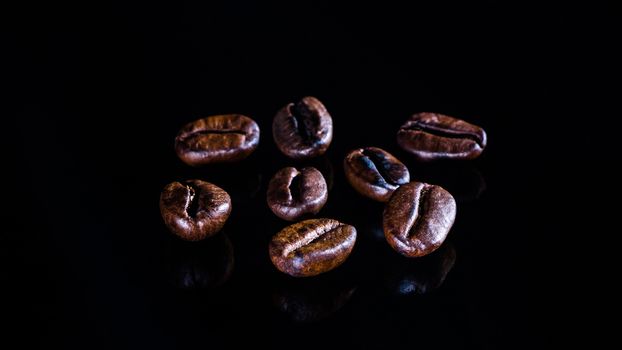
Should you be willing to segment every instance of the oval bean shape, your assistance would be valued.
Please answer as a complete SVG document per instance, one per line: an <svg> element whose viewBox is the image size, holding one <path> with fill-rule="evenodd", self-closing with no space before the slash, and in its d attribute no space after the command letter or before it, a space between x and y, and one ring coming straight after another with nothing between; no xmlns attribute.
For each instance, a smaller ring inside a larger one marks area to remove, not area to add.
<svg viewBox="0 0 622 350"><path fill-rule="evenodd" d="M312 167L308 167L304 168L300 171L293 167L288 167L282 169L275 174L268 185L267 198L267 202L269 207L275 215L285 220L292 221L300 218L306 215L313 215L317 214L327 201L328 193L326 181L321 173L316 169Z"/></svg>
<svg viewBox="0 0 622 350"><path fill-rule="evenodd" d="M277 112L274 118L272 126L274 140L279 150L288 157L295 159L303 159L315 157L324 154L328 148L332 140L333 132L333 127L332 118L322 103L317 99L313 97L305 97L297 103L290 103Z"/></svg>
<svg viewBox="0 0 622 350"><path fill-rule="evenodd" d="M442 159L473 159L478 157L483 151L486 145L487 139L485 131L480 127L452 117L435 113L418 113L409 118L400 128L397 135L397 141L401 148L415 156L418 160L427 161Z"/></svg>
<svg viewBox="0 0 622 350"><path fill-rule="evenodd" d="M357 233L354 227L332 219L311 219L290 225L279 232L273 237L269 245L269 254L273 263L278 270L295 277L304 277L317 275L331 270L342 264L349 255L355 244Z"/></svg>
<svg viewBox="0 0 622 350"><path fill-rule="evenodd" d="M168 184L161 193L160 200L160 211L166 225L172 233L185 240L192 241L198 241L217 233L222 229L231 212L231 199L227 192L215 185L201 180L188 180L183 183L175 182Z"/></svg>
<svg viewBox="0 0 622 350"><path fill-rule="evenodd" d="M257 147L259 143L260 131L256 122L250 118L240 114L230 114L228 115L217 115L199 119L184 126L179 132L175 141L175 147L178 157L187 164L193 166L198 166L212 163L231 162L242 160L251 154Z"/></svg>
<svg viewBox="0 0 622 350"><path fill-rule="evenodd" d="M456 212L456 202L449 192L438 186L417 182L412 182L402 186L395 191L386 205L383 214L383 227L386 240L394 250L407 257L418 257L426 255L437 249L444 241L455 220Z"/></svg>
<svg viewBox="0 0 622 350"><path fill-rule="evenodd" d="M367 147L354 150L349 153L344 160L344 169L346 177L349 182L356 191L365 196L380 202L386 202L394 191L401 185L408 183L410 180L410 175L406 166L391 154L379 148L373 147Z"/></svg>

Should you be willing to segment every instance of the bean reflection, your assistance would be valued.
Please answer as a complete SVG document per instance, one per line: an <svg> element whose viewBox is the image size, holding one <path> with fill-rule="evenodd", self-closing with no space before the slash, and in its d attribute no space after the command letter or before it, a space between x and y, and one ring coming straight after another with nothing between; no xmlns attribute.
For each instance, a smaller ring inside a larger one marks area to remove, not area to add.
<svg viewBox="0 0 622 350"><path fill-rule="evenodd" d="M275 289L272 295L272 300L275 307L289 319L296 322L312 322L324 319L332 315L342 308L351 298L356 289L355 285L343 278L334 276L320 276L305 280L293 279L281 280L279 284Z"/></svg>
<svg viewBox="0 0 622 350"><path fill-rule="evenodd" d="M234 268L234 252L232 243L225 233L222 232L211 238L200 242L193 242L191 243L180 241L171 242L170 248L167 255L167 269L169 280L174 286L184 289L202 289L219 287L225 283L230 277Z"/></svg>
<svg viewBox="0 0 622 350"><path fill-rule="evenodd" d="M392 259L390 263L386 265L385 280L385 284L391 292L400 295L426 294L440 287L455 264L456 256L456 252L453 246L450 242L446 242L443 246L433 253L428 256L416 259L406 259L399 257Z"/></svg>

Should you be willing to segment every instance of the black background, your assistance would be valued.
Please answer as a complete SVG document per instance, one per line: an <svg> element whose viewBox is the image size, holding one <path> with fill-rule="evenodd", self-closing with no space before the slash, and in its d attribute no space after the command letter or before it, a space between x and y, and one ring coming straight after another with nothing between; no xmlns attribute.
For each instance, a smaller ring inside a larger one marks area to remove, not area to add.
<svg viewBox="0 0 622 350"><path fill-rule="evenodd" d="M561 284L570 274L567 235L578 223L555 218L586 215L573 203L571 175L589 173L588 148L596 141L589 128L595 108L577 88L593 77L609 79L606 65L613 60L607 49L614 23L604 6L528 5L489 0L464 3L358 4L338 8L328 2L289 4L238 2L127 3L24 5L3 11L3 81L7 92L3 104L4 205L1 254L3 269L3 314L10 322L5 338L29 347L92 348L217 348L232 345L308 348L319 346L481 348L511 348L574 337L549 329L575 311L560 298L568 287ZM434 280L437 256L420 262L401 258L387 246L380 231L382 206L357 195L344 180L341 162L348 149L369 145L386 148L408 164L412 178L446 186L458 199L458 218L444 248L455 252L455 263L442 285L423 294L400 294L397 287L413 279ZM355 225L360 233L353 254L342 267L322 277L300 281L277 273L267 256L269 238L287 224L274 216L265 205L266 182L281 166L315 163L333 181L328 203L320 214ZM222 238L198 244L184 244L167 233L158 210L159 191L170 181L196 177L217 183L233 196L233 213L223 231L233 247L234 265L228 280L218 286L179 288L180 273L190 270L217 280L221 259L201 256L226 251ZM410 114L421 111L435 111L455 116L485 127L490 145L479 160L457 164L418 164L396 146L395 131ZM262 131L258 151L240 164L191 169L177 159L172 144L179 127L199 117L224 113L242 113L256 119ZM271 119L280 106L310 94L320 98L334 118L334 140L326 157L307 163L293 163L278 152L271 138ZM295 306L327 305L332 311L302 323L277 304L284 294ZM611 92L594 94L601 101L614 96ZM569 152L568 135L574 136Z"/></svg>

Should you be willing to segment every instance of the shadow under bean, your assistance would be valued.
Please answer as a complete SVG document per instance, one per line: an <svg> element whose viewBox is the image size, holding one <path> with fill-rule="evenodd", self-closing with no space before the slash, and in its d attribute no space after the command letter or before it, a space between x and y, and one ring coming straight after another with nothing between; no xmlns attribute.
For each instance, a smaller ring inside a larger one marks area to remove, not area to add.
<svg viewBox="0 0 622 350"><path fill-rule="evenodd" d="M384 265L383 274L383 284L392 294L403 295L408 295L427 294L440 287L455 264L456 258L456 250L451 242L446 242L438 250L427 256L420 258L406 258L399 256L389 259L389 263Z"/></svg>
<svg viewBox="0 0 622 350"><path fill-rule="evenodd" d="M315 322L329 317L339 311L350 299L357 289L356 285L352 279L344 273L327 273L327 274L309 278L293 278L286 276L280 276L275 280L272 295L272 301L274 306L278 311L289 319L296 322Z"/></svg>
<svg viewBox="0 0 622 350"><path fill-rule="evenodd" d="M207 289L219 287L226 283L231 276L234 268L234 249L231 241L224 232L220 232L215 236L199 242L186 242L178 240L171 242L166 252L165 258L166 264L166 270L169 282L174 286L183 289Z"/></svg>

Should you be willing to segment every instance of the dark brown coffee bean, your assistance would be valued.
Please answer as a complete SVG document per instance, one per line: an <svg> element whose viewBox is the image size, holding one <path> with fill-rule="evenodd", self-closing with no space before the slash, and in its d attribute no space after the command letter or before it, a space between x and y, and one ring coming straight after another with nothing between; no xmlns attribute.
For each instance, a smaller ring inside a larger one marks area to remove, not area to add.
<svg viewBox="0 0 622 350"><path fill-rule="evenodd" d="M220 231L231 213L231 201L229 195L221 188L211 183L199 180L188 180L183 183L175 182L168 184L161 193L160 202L160 210L165 223L171 232L185 240L192 241L199 241Z"/></svg>
<svg viewBox="0 0 622 350"><path fill-rule="evenodd" d="M312 167L304 168L300 171L293 167L288 167L282 169L275 174L268 185L267 198L267 202L269 207L275 215L285 220L292 221L305 216L317 214L327 201L327 185L321 173L316 169Z"/></svg>
<svg viewBox="0 0 622 350"><path fill-rule="evenodd" d="M402 125L397 135L397 142L404 150L413 154L418 160L427 161L442 159L473 159L479 157L486 145L486 133L482 128L459 119L436 113L419 113L414 115Z"/></svg>
<svg viewBox="0 0 622 350"><path fill-rule="evenodd" d="M333 130L332 119L324 106L320 101L313 97L306 97L296 103L290 103L277 112L272 124L274 141L281 152L287 156L294 159L303 159L315 157L324 154L332 140Z"/></svg>
<svg viewBox="0 0 622 350"><path fill-rule="evenodd" d="M386 239L393 249L407 257L418 257L426 255L434 251L442 244L453 224L456 214L456 204L454 198L445 190L438 186L417 182L412 182L398 188L393 194L385 207L383 215L383 227Z"/></svg>
<svg viewBox="0 0 622 350"><path fill-rule="evenodd" d="M269 249L270 258L275 266L281 271L292 276L299 277L314 276L332 270L344 262L352 250L356 240L356 229L352 226L330 219L311 219L288 226L275 235L270 242Z"/></svg>
<svg viewBox="0 0 622 350"><path fill-rule="evenodd" d="M377 201L386 202L394 191L401 185L408 183L410 180L410 175L407 167L391 154L379 148L371 147L352 150L346 157L344 161L344 170L347 179L354 189L363 195Z"/></svg>
<svg viewBox="0 0 622 350"><path fill-rule="evenodd" d="M212 116L200 119L185 125L179 132L175 141L175 147L178 157L187 164L193 166L224 162L234 162L244 159L254 151L259 143L260 130L256 122L245 116L236 114Z"/></svg>

